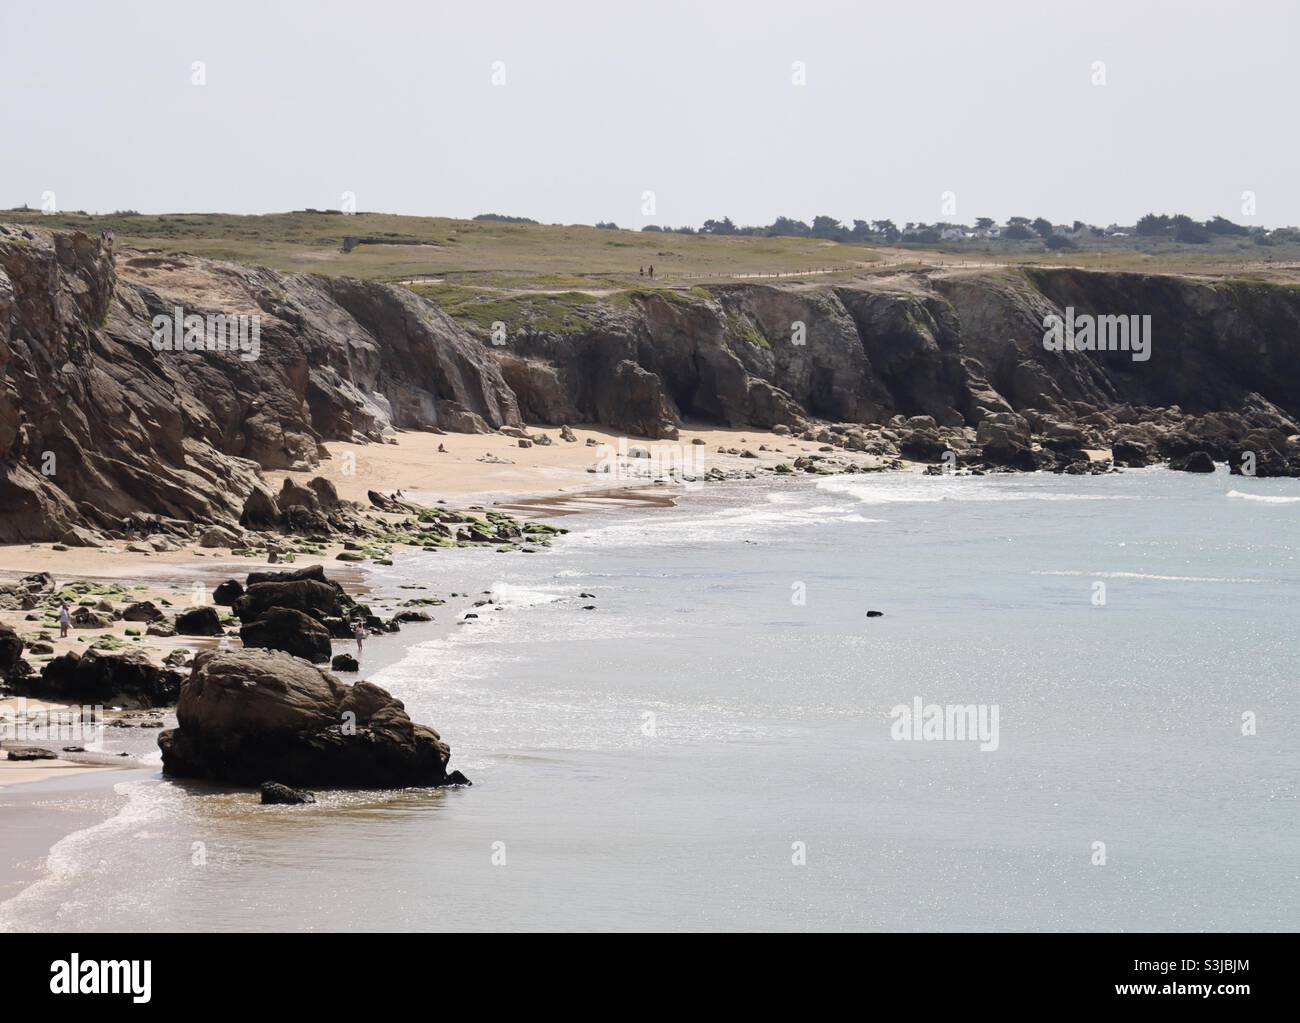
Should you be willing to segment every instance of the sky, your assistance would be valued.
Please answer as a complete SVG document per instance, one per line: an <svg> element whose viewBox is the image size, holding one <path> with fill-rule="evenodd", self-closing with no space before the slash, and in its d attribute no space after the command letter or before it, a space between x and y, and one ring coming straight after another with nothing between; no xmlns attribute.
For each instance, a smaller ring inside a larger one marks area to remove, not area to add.
<svg viewBox="0 0 1300 1023"><path fill-rule="evenodd" d="M691 224L729 215L737 224L767 224L777 216L929 222L1045 216L1054 222L1130 223L1151 210L1269 226L1300 225L1300 5L1293 0L1219 2L952 0L789 0L400 2L0 0L0 208L53 199L59 210L258 213L343 206L350 192L359 211L463 217L489 212L528 216L547 223Z"/></svg>

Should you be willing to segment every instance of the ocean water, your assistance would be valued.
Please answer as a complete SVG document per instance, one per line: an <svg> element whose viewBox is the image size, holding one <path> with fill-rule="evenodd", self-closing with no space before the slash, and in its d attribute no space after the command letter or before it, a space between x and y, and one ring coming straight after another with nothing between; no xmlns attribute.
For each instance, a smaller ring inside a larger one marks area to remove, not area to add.
<svg viewBox="0 0 1300 1023"><path fill-rule="evenodd" d="M677 509L603 513L565 521L575 532L535 556L446 551L401 560L388 581L426 583L438 591L490 589L500 608L411 648L374 678L442 732L472 789L326 795L314 808L260 807L254 794L154 780L124 782L126 809L110 820L65 839L50 853L51 876L0 908L0 929L318 930L576 929L1199 930L1294 929L1300 922L1300 818L1297 814L1297 600L1300 596L1300 481L1191 476L1154 468L1098 478L858 476L725 485L687 494ZM997 749L970 740L896 740L891 709L917 701L997 710Z"/></svg>

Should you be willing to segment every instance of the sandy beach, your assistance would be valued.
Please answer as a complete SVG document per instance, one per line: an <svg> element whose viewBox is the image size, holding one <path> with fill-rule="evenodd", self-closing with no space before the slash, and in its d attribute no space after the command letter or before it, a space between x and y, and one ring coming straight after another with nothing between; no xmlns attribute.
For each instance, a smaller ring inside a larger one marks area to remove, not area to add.
<svg viewBox="0 0 1300 1023"><path fill-rule="evenodd" d="M388 444L328 443L329 457L311 472L267 472L267 479L277 490L286 477L304 484L316 475L331 480L342 498L369 507L368 492L394 493L420 505L446 504L461 510L495 506L526 519L544 519L602 509L672 507L682 484L654 480L646 471L688 465L694 475L716 469L730 476L746 475L819 452L819 444L754 429L683 429L677 441L634 440L608 430L575 427L568 442L553 428L527 428L528 444L507 435L400 433ZM8 761L0 746L0 794L10 838L0 859L0 902L39 877L44 855L61 837L115 813L114 784L123 778L148 776L141 760L154 754L156 731L109 728L103 753L63 753L57 740L44 743L19 736L4 745L44 745L60 754L55 759ZM0 547L0 584L41 572L51 573L58 588L75 582L87 584L120 610L126 602L149 600L170 611L187 609L223 581L266 567L264 559L186 544L179 550L146 554L128 551L121 540L99 548L54 549L52 543ZM28 610L0 610L0 622L27 636L39 631L53 653L27 656L37 672L52 658L107 637L147 652L157 662L179 647L195 653L218 645L217 637L146 636L140 622L117 620L103 628L71 630L65 639ZM470 594L435 594L448 603L435 608L435 622L409 626L402 636L384 634L369 641L360 679L397 660L411 642L442 635L471 603ZM366 565L337 561L342 542L327 545L320 562L352 595L366 594L379 610L395 611L410 593L370 594ZM0 698L0 716L54 710L60 706L10 695ZM836 450L836 455L871 465L879 460ZM107 720L133 714L106 709ZM654 458L635 457L637 448L647 449ZM352 643L335 642L336 650L352 650Z"/></svg>
<svg viewBox="0 0 1300 1023"><path fill-rule="evenodd" d="M690 459L695 469L754 470L819 452L819 444L752 428L722 429L681 429L677 441L650 441L596 427L573 427L574 441L562 441L559 428L527 427L528 437L547 436L552 443L520 447L519 439L501 434L440 434L416 432L399 432L393 444L326 443L331 458L309 473L283 473L301 482L319 474L333 482L342 498L365 502L368 490L388 492L399 488L413 501L482 504L503 503L529 497L558 497L617 488L634 488L651 483L650 479L617 478L617 473L588 472L621 449L645 448L665 462L673 453ZM752 452L753 458L719 451L724 448ZM277 482L281 474L270 472L266 476ZM625 463L635 470L635 459Z"/></svg>

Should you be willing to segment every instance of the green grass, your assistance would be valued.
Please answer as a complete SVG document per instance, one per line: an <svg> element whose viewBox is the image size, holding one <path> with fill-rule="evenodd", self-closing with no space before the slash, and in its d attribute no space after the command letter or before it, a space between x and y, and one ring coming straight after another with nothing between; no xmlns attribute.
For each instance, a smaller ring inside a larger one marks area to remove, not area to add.
<svg viewBox="0 0 1300 1023"><path fill-rule="evenodd" d="M727 332L730 337L761 348L771 348L769 340L750 323L743 318L733 315L728 315L726 319Z"/></svg>
<svg viewBox="0 0 1300 1023"><path fill-rule="evenodd" d="M424 277L444 278L450 283L470 283L473 278L507 275L514 285L565 290L622 288L646 281L638 273L653 264L658 280L686 287L698 280L725 280L734 275L798 271L830 265L869 264L880 258L868 248L808 238L726 237L602 229L581 225L519 225L434 217L410 217L372 213L351 214L298 212L257 216L198 214L145 215L62 213L46 216L35 210L0 211L0 222L26 223L53 230L81 230L96 236L104 227L113 229L118 250L131 247L156 257L179 252L277 269L392 281ZM345 254L340 250L344 236L410 238L420 245L362 245Z"/></svg>
<svg viewBox="0 0 1300 1023"><path fill-rule="evenodd" d="M511 333L525 326L541 331L560 334L582 332L591 326L590 313L599 300L595 296L573 291L554 293L506 293L456 285L438 284L413 284L410 289L432 300L453 318L489 332L494 322L503 322Z"/></svg>
<svg viewBox="0 0 1300 1023"><path fill-rule="evenodd" d="M831 267L848 270L805 278L830 284L844 275L903 272L907 267L1056 266L1115 271L1205 274L1290 282L1297 278L1300 244L1263 245L1226 235L1205 246L1135 237L1083 240L1076 251L1049 252L1040 241L944 243L936 246L843 244L819 239L697 235L601 229L583 225L530 225L371 213L354 214L296 212L253 216L199 213L154 215L62 213L47 216L31 209L0 211L0 222L29 224L53 230L114 231L119 257L129 248L135 260L159 260L178 252L289 271L395 282L414 281L492 291L608 294L628 290L689 290L701 284L743 280L800 280L798 275ZM416 241L411 245L364 244L345 254L340 250L345 236ZM652 264L657 272L653 282L639 273Z"/></svg>

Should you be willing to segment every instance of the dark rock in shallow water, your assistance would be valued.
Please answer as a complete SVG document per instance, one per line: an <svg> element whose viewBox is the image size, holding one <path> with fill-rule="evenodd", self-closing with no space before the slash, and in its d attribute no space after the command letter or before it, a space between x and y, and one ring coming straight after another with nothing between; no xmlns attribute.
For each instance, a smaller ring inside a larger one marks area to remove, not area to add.
<svg viewBox="0 0 1300 1023"><path fill-rule="evenodd" d="M26 696L141 708L167 706L176 702L182 678L177 672L155 666L141 649L130 649L119 652L102 651L91 648L82 655L73 650L48 662L42 674L23 681L22 687Z"/></svg>
<svg viewBox="0 0 1300 1023"><path fill-rule="evenodd" d="M178 615L175 621L176 632L181 635L200 636L220 636L224 631L218 614L214 608L205 606L191 609Z"/></svg>
<svg viewBox="0 0 1300 1023"><path fill-rule="evenodd" d="M348 620L337 617L326 617L320 621L329 632L332 638L348 640L352 639L354 634L354 626Z"/></svg>
<svg viewBox="0 0 1300 1023"><path fill-rule="evenodd" d="M192 675L183 685L177 711L178 727L159 734L164 774L175 777L201 777L255 787L270 777L295 787L330 788L382 788L448 785L446 766L451 752L435 730L411 722L402 703L380 688L364 681L349 687L324 670L280 652L245 650L225 653L206 652L197 657Z"/></svg>
<svg viewBox="0 0 1300 1023"><path fill-rule="evenodd" d="M877 618L883 616L883 612L876 610L870 610L866 612L866 618Z"/></svg>
<svg viewBox="0 0 1300 1023"><path fill-rule="evenodd" d="M313 804L317 801L311 792L294 788L275 782L262 782L260 789L261 795L261 804L266 805L298 805Z"/></svg>
<svg viewBox="0 0 1300 1023"><path fill-rule="evenodd" d="M295 609L282 607L272 607L256 620L243 625L239 633L245 647L283 651L315 663L329 662L331 654L331 638L328 629L315 619Z"/></svg>
<svg viewBox="0 0 1300 1023"><path fill-rule="evenodd" d="M1180 458L1176 458L1170 461L1169 468L1173 470L1195 473L1213 473L1215 469L1215 464L1211 455L1204 451L1197 451Z"/></svg>
<svg viewBox="0 0 1300 1023"><path fill-rule="evenodd" d="M355 658L351 654L345 653L341 653L333 656L331 663L331 670L336 671L356 672L359 671L359 664Z"/></svg>

